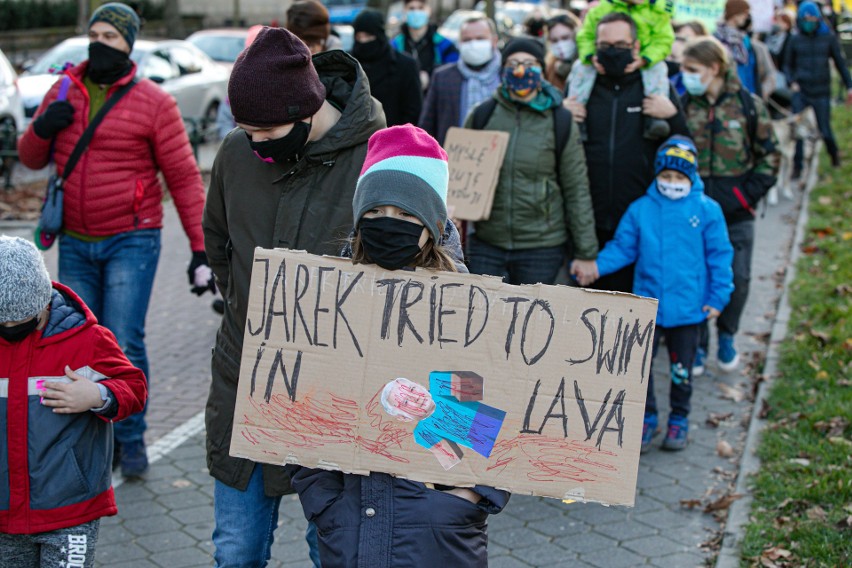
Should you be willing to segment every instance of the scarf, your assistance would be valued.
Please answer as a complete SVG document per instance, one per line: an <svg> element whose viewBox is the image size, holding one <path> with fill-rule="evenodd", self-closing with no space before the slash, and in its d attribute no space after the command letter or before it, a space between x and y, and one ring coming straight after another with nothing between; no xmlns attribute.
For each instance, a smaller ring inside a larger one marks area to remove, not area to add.
<svg viewBox="0 0 852 568"><path fill-rule="evenodd" d="M742 31L723 24L717 27L714 36L726 46L732 55L735 61L739 65L743 65L747 64L749 60L749 56L745 41L746 36Z"/></svg>
<svg viewBox="0 0 852 568"><path fill-rule="evenodd" d="M495 50L492 59L481 69L477 71L472 69L460 59L457 64L458 68L464 79L460 95L460 107L459 126L463 125L469 111L474 107L488 98L497 88L500 84L500 70L502 66L502 60L500 54Z"/></svg>

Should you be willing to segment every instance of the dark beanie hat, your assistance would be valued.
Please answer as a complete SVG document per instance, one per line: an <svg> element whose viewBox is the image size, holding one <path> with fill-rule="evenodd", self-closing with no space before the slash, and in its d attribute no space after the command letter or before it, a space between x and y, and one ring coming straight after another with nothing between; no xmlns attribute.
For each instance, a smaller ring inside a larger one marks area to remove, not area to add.
<svg viewBox="0 0 852 568"><path fill-rule="evenodd" d="M378 37L385 37L385 20L384 16L380 11L372 9L365 9L358 14L353 23L353 28L355 33L362 32Z"/></svg>
<svg viewBox="0 0 852 568"><path fill-rule="evenodd" d="M661 145L657 152L654 165L655 175L659 175L663 170L672 170L682 173L694 182L698 175L697 164L697 156L698 152L694 143L690 138L680 135L676 135L671 137Z"/></svg>
<svg viewBox="0 0 852 568"><path fill-rule="evenodd" d="M503 62L506 62L509 57L514 53L523 52L533 55L538 61L542 68L545 67L544 58L545 58L544 47L539 41L531 38L515 38L510 41L503 49L501 53Z"/></svg>
<svg viewBox="0 0 852 568"><path fill-rule="evenodd" d="M324 41L328 38L331 30L329 13L326 7L316 0L300 0L293 3L287 11L287 21L286 28L305 42Z"/></svg>
<svg viewBox="0 0 852 568"><path fill-rule="evenodd" d="M377 206L394 205L417 217L430 232L436 244L441 244L443 232L447 219L446 203L449 175L447 154L433 137L423 130L410 124L406 124L379 130L369 138L367 151L353 199L353 214L356 230L364 213Z"/></svg>
<svg viewBox="0 0 852 568"><path fill-rule="evenodd" d="M286 29L264 27L253 42L239 55L232 70L228 86L228 95L235 122L260 127L277 126L296 122L314 115L321 107L327 93L313 65L310 52L304 42Z"/></svg>
<svg viewBox="0 0 852 568"><path fill-rule="evenodd" d="M129 6L122 3L114 2L105 4L96 9L89 20L89 29L94 24L98 22L104 22L113 26L125 40L132 50L136 36L140 28L140 21L138 16L134 10Z"/></svg>
<svg viewBox="0 0 852 568"><path fill-rule="evenodd" d="M727 0L724 11L724 18L726 21L740 14L750 12L750 6L748 0Z"/></svg>

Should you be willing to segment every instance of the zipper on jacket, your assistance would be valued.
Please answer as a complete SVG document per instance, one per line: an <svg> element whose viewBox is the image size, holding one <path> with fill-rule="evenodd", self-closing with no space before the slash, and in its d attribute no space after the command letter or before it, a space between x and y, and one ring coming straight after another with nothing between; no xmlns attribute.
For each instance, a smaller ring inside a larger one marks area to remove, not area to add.
<svg viewBox="0 0 852 568"><path fill-rule="evenodd" d="M608 203L612 207L614 190L614 166L615 144L616 124L618 104L620 99L621 86L618 84L614 84L615 95L612 102L611 115L611 124L609 146L609 162L610 166L609 171Z"/></svg>

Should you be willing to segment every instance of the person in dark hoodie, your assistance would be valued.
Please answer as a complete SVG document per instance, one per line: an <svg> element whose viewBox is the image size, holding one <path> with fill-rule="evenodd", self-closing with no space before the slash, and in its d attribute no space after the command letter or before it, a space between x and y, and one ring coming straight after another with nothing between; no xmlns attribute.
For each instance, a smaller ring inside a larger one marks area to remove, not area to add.
<svg viewBox="0 0 852 568"><path fill-rule="evenodd" d="M420 0L404 0L405 23L401 27L400 33L394 37L391 43L396 51L409 54L419 62L421 85L424 91L428 89L433 70L445 64L454 62L459 59L459 53L453 42L437 33L437 26L430 23L431 11L428 1Z"/></svg>
<svg viewBox="0 0 852 568"><path fill-rule="evenodd" d="M408 123L416 124L420 116L422 105L422 93L419 77L419 67L417 61L405 53L401 53L391 48L385 33L383 14L377 10L365 9L356 18L353 24L355 42L350 53L358 60L368 77L371 94L381 102L388 126L400 125Z"/></svg>
<svg viewBox="0 0 852 568"><path fill-rule="evenodd" d="M509 499L508 492L481 485L464 488L412 481L377 472L361 475L301 467L294 471L292 482L299 495L306 518L318 527L320 557L323 567L379 567L434 566L477 568L487 566L487 517L503 510ZM417 127L405 125L385 129L372 136L352 204L355 226L350 247L353 264L375 264L392 271L412 266L454 272L467 272L458 258L458 241L447 241L444 229L448 222L446 204L449 173L446 154L435 139ZM394 409L394 415L406 421L428 417L427 413L410 414Z"/></svg>
<svg viewBox="0 0 852 568"><path fill-rule="evenodd" d="M786 48L784 72L794 94L794 112L800 112L808 106L813 107L819 128L834 167L838 167L840 163L838 147L831 128L831 74L829 64L833 61L847 89L847 104L852 104L852 79L836 35L832 33L822 16L819 7L813 2L807 1L801 3L798 10L797 24L800 33L790 37ZM797 143L794 164L794 177L798 177L802 169L802 141Z"/></svg>
<svg viewBox="0 0 852 568"><path fill-rule="evenodd" d="M305 44L288 30L265 27L235 63L227 89L237 127L223 140L214 162L202 224L210 264L227 304L212 356L212 380L206 409L207 465L215 480L213 554L217 566L264 566L269 559L281 496L291 491L289 476L283 468L229 456L229 450L255 246L280 247L336 256L352 225L351 203L371 135L386 126L380 105L370 95L367 77L355 59L341 50L322 52L312 58Z"/></svg>

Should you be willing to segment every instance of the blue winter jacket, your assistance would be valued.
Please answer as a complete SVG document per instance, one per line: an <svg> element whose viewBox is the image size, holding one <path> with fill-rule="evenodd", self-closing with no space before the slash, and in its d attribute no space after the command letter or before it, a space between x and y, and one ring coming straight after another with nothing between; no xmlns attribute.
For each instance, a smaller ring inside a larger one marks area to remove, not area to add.
<svg viewBox="0 0 852 568"><path fill-rule="evenodd" d="M675 327L700 323L707 317L702 309L706 304L720 311L728 304L733 287L732 259L733 254L722 209L718 203L703 193L704 184L696 174L689 195L679 200L672 200L660 194L654 180L645 195L632 203L619 223L615 236L598 255L597 262L600 276L607 275L636 262L633 293L642 296L657 298L659 302L657 325L663 327Z"/></svg>

